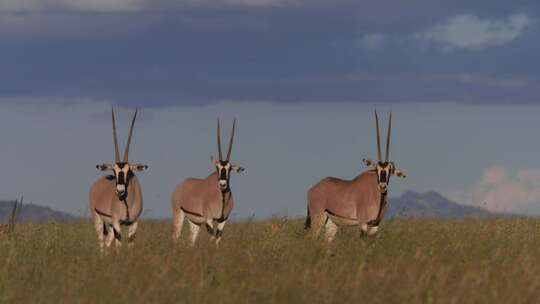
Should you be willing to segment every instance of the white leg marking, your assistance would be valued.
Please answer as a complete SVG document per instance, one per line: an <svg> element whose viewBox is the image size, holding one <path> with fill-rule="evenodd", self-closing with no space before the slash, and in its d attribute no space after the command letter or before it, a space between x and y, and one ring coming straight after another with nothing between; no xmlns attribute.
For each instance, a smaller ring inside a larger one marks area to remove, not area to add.
<svg viewBox="0 0 540 304"><path fill-rule="evenodd" d="M114 232L112 226L107 224L106 226L107 232L107 234L105 242L106 247L109 248L111 246L112 242L114 239Z"/></svg>
<svg viewBox="0 0 540 304"><path fill-rule="evenodd" d="M368 236L370 236L375 235L378 231L379 226L372 226L374 227L369 227L368 231L367 232Z"/></svg>
<svg viewBox="0 0 540 304"><path fill-rule="evenodd" d="M333 241L336 233L337 233L338 229L338 226L329 218L328 218L325 225L325 233L327 240L329 243Z"/></svg>
<svg viewBox="0 0 540 304"><path fill-rule="evenodd" d="M181 235L185 215L184 211L180 209L177 214L173 215L173 235L172 237L174 242L177 242Z"/></svg>
<svg viewBox="0 0 540 304"><path fill-rule="evenodd" d="M217 246L218 245L219 245L223 231L224 227L227 222L228 221L224 221L217 224L217 231L216 233L217 237L215 242Z"/></svg>
<svg viewBox="0 0 540 304"><path fill-rule="evenodd" d="M188 220L188 221L190 228L190 245L193 246L194 246L200 229L200 226L196 224L195 224Z"/></svg>
<svg viewBox="0 0 540 304"><path fill-rule="evenodd" d="M216 239L215 234L216 233L214 229L213 223L213 219L207 219L206 222L207 230L210 235L210 242L212 242Z"/></svg>
<svg viewBox="0 0 540 304"><path fill-rule="evenodd" d="M118 234L121 238L121 227L118 221L114 221L116 222L113 222L113 228ZM115 249L116 247L117 251L122 244L122 242L120 240L115 237ZM114 237L114 234L113 235Z"/></svg>
<svg viewBox="0 0 540 304"><path fill-rule="evenodd" d="M138 222L135 222L131 224L128 229L128 248L132 248L134 244L135 237L138 226Z"/></svg>
<svg viewBox="0 0 540 304"><path fill-rule="evenodd" d="M360 228L362 229L360 230L366 233L368 232L368 228L367 224L363 223L365 224L362 224Z"/></svg>

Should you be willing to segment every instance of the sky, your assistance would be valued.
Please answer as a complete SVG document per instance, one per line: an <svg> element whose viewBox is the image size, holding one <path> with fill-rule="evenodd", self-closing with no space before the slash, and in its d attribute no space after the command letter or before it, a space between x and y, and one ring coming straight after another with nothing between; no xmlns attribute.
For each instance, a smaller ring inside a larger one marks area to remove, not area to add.
<svg viewBox="0 0 540 304"><path fill-rule="evenodd" d="M540 215L540 162L536 157L540 142L537 138L540 87L539 34L540 6L536 1L432 1L245 0L0 0L0 134L3 143L0 199L12 199L23 192L28 200L76 214L87 214L88 187L101 174L94 169L97 163L113 160L109 107L116 106L125 137L130 116L136 106L141 109L132 147L133 159L147 163L151 169L138 175L142 180L145 199L145 216L169 217L169 197L175 185L188 176L204 177L211 171L210 155L216 155L215 120L221 116L225 131L237 117L238 131L232 157L247 170L233 177L237 217L305 214L305 193L310 186L325 176L352 177L364 170L361 159L375 156L373 111L376 107L385 118L390 109L394 114L392 157L409 178L392 180L391 195L398 195L406 189L421 191L436 190L459 202L495 210Z"/></svg>

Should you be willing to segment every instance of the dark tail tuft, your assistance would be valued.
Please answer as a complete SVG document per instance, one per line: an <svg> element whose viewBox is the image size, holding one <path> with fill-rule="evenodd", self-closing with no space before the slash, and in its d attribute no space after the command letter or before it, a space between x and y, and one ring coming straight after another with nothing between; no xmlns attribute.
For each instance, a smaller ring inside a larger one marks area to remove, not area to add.
<svg viewBox="0 0 540 304"><path fill-rule="evenodd" d="M305 231L306 230L311 228L311 219L309 209L308 207L306 220L304 226Z"/></svg>

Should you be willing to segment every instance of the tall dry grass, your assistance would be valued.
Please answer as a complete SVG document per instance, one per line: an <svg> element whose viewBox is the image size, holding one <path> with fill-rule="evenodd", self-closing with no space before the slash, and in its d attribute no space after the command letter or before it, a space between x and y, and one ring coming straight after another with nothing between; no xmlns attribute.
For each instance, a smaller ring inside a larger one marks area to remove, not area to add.
<svg viewBox="0 0 540 304"><path fill-rule="evenodd" d="M57 223L20 225L12 235L0 239L0 303L349 303L540 303L540 219L517 219L471 220L392 220L384 222L379 235L373 238L362 238L356 229L347 229L338 235L334 244L328 246L320 240L314 240L304 233L301 222L297 220L244 221L227 225L220 248L210 245L207 236L200 237L194 249L185 245L173 246L170 237L171 228L169 222L149 221L142 222L134 250L123 249L117 253L100 258L92 225L87 221L71 224Z"/></svg>

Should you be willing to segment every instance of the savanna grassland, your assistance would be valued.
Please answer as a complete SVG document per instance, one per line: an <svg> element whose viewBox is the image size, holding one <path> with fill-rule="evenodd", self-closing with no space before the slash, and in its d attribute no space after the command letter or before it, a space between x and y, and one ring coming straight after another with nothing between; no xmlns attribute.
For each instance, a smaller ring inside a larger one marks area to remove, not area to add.
<svg viewBox="0 0 540 304"><path fill-rule="evenodd" d="M418 220L389 220L384 222L378 236L371 238L361 237L356 229L348 229L338 234L335 242L329 246L305 234L301 221L280 219L264 221L242 221L226 226L222 243L216 248L203 233L194 249L185 244L173 245L170 239L171 223L162 221L145 221L140 224L135 247L129 250L125 247L116 254L100 257L93 228L90 222L34 224L19 225L13 235L0 237L0 303L349 303L540 303L540 219L513 218L509 219Z"/></svg>

